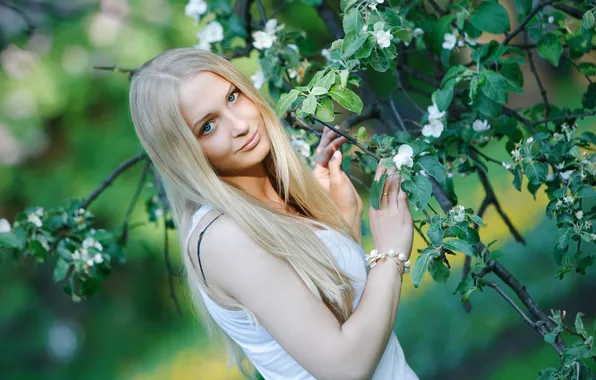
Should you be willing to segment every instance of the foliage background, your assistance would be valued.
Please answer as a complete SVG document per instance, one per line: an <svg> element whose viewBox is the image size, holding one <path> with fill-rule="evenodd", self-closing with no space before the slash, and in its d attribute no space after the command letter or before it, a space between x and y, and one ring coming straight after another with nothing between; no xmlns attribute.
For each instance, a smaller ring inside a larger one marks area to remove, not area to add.
<svg viewBox="0 0 596 380"><path fill-rule="evenodd" d="M133 68L166 49L195 45L197 27L184 13L185 1L145 0L55 2L35 14L46 21L28 37L9 34L21 27L18 15L0 4L0 22L13 28L3 28L3 41L10 39L14 44L2 44L0 83L0 216L11 220L17 212L31 205L51 207L74 197L86 197L117 165L140 151L129 116L127 97L128 80L125 75L91 69L93 65L114 65ZM183 316L179 318L169 296L167 273L163 260L163 231L161 223L144 223L132 231L126 259L102 285L102 292L81 303L73 303L52 280L51 266L37 266L31 259L15 265L9 257L1 257L0 277L4 286L0 292L0 372L3 378L18 379L119 378L142 379L211 379L240 378L237 371L226 372L224 355L211 346L193 315L180 278L176 282L176 290L182 297ZM472 296L472 314L465 313L457 295L452 294L459 279L453 275L445 286L426 279L418 290L406 279L395 328L409 363L422 379L534 379L539 370L556 363L556 354L509 306L490 289ZM553 223L543 218L547 199L541 190L535 201L528 192L517 192L511 185L512 176L508 172L491 168L489 175L508 214L529 242L525 247L511 241L506 227L491 208L484 216L486 227L480 230L483 242L498 239L500 245L507 245L507 255L502 259L547 311L551 306L567 310L569 316L581 311L590 316L596 315L594 268L590 268L586 277L568 275L561 281L552 281L556 268L550 255L554 242ZM124 174L91 208L99 225L114 226L121 222L140 175L141 166ZM305 30L309 38L301 50L314 53L334 40L312 8L295 1L276 17L282 23ZM537 58L553 103L575 107L581 104L580 77L571 70L553 70L551 66ZM456 187L462 204L478 207L483 193L474 178L456 178ZM509 106L518 108L541 100L534 81L526 80L523 96L510 95ZM383 95L395 83L382 74L371 72L370 80ZM257 68L256 55L233 61L249 77ZM132 214L132 221L145 222L148 218L141 202ZM509 158L503 146L491 145L491 156L505 160ZM412 113L398 93L395 100L405 118ZM579 123L581 130L594 130L594 117ZM373 249L370 234L364 235L364 249ZM278 2L263 1L269 13ZM174 267L181 268L177 252L173 251ZM365 219L369 196L360 188L365 204ZM464 257L458 256L451 264L460 267ZM372 122L360 124L372 129L379 126ZM514 4L502 3L511 11ZM338 10L338 1L329 3Z"/></svg>

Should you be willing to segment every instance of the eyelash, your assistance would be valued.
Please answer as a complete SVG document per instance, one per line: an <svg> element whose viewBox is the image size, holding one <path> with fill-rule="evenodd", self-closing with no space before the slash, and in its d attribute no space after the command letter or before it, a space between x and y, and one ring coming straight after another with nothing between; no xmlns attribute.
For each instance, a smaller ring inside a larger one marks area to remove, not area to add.
<svg viewBox="0 0 596 380"><path fill-rule="evenodd" d="M202 135L204 131L205 126L211 122L212 121L208 121L201 127L199 131L199 135ZM230 93L230 97L231 96L235 94L239 94L240 92L240 90L236 88L236 89L231 92L233 93ZM238 96L236 96L234 102L237 100ZM229 97L228 98L229 100Z"/></svg>

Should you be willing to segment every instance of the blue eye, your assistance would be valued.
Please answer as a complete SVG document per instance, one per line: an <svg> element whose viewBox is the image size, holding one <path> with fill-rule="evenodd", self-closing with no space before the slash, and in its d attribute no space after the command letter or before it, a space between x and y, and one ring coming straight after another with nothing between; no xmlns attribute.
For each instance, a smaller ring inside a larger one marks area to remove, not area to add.
<svg viewBox="0 0 596 380"><path fill-rule="evenodd" d="M237 88L236 90L233 91L228 98L228 101L234 101L237 99L237 95L234 95L240 92ZM210 122L205 123L199 132L199 135L202 135L204 131L205 132L210 132L205 130L208 125L210 125ZM233 100L230 100L232 96L233 96Z"/></svg>

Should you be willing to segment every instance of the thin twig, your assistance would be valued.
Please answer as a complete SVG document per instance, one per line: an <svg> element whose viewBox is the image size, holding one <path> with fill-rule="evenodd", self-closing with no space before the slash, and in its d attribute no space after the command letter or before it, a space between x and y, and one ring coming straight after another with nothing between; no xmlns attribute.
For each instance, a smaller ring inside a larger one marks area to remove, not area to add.
<svg viewBox="0 0 596 380"><path fill-rule="evenodd" d="M108 187L109 187L116 178L125 171L140 161L147 158L146 153L142 152L128 160L123 163L112 172L91 194L83 203L80 208L88 208L91 203Z"/></svg>
<svg viewBox="0 0 596 380"><path fill-rule="evenodd" d="M173 301L176 307L179 317L182 313L174 288L173 277L174 277L169 256L168 231L167 221L166 216L167 212L165 211L169 210L169 204L165 190L157 173L154 166L152 167L154 175L156 187L157 187L159 196L164 206L164 211L163 215L164 221L164 260L167 268L170 297Z"/></svg>
<svg viewBox="0 0 596 380"><path fill-rule="evenodd" d="M528 50L527 52L530 66L530 69L534 76L540 91L541 96L545 105L544 110L544 117L547 117L548 113L549 113L550 107L546 91L536 69L534 62L532 51ZM524 30L524 38L527 43L528 41L528 34L526 30Z"/></svg>
<svg viewBox="0 0 596 380"><path fill-rule="evenodd" d="M120 242L123 243L127 241L128 235L129 228L128 230L130 216L142 191L144 185L146 181L147 175L149 171L151 166L151 161L147 159L141 175L136 189L132 199L127 209L123 223L123 230L119 239Z"/></svg>
<svg viewBox="0 0 596 380"><path fill-rule="evenodd" d="M549 0L545 2L536 6L530 13L522 22L522 23L517 26L515 30L508 34L501 43L500 45L503 46L507 44L516 36L521 32L530 21L540 10L549 5L560 0Z"/></svg>
<svg viewBox="0 0 596 380"><path fill-rule="evenodd" d="M519 314L531 327L535 328L535 324L506 293L493 281L485 281L485 282L487 286L492 288L507 301Z"/></svg>

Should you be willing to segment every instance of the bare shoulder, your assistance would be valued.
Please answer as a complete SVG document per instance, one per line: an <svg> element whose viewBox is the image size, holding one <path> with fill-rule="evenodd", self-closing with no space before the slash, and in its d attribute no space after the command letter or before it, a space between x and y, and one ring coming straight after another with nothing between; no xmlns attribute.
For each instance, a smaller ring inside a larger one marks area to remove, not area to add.
<svg viewBox="0 0 596 380"><path fill-rule="evenodd" d="M201 218L200 222L191 234L189 242L189 252L196 268L199 268L198 258L199 254L205 278L211 289L224 303L238 302L229 292L231 278L240 279L235 274L241 271L249 271L253 267L264 260L274 260L274 258L265 251L229 216L225 214L221 215L217 210L211 210ZM199 247L198 245L200 233L205 230ZM197 248L201 250L197 255Z"/></svg>

